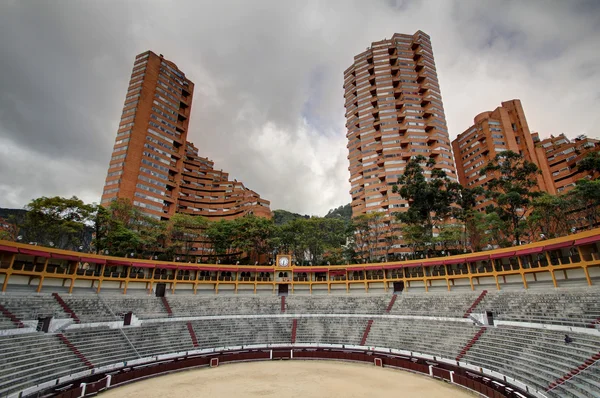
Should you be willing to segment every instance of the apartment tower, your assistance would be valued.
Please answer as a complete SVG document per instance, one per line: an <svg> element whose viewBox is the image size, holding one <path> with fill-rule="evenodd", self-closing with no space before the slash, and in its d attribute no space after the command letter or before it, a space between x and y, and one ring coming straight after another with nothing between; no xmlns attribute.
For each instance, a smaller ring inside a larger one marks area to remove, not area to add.
<svg viewBox="0 0 600 398"><path fill-rule="evenodd" d="M250 213L270 218L269 202L236 181L229 181L227 173L214 170L214 164L206 158L201 158L196 147L187 140L189 120L193 99L194 85L174 63L155 53L148 51L138 55L135 59L101 201L105 207L118 198L128 199L147 215L156 219L168 219L177 212L204 216L210 219L233 218Z"/></svg>
<svg viewBox="0 0 600 398"><path fill-rule="evenodd" d="M539 190L554 194L555 192L547 162L545 157L539 157L520 100L516 99L502 102L501 106L492 111L482 112L474 118L474 124L458 136L452 143L460 185L471 188L485 185L494 176L488 175L480 175L480 171L499 153L509 150L522 155L524 159L535 164L542 171L537 177ZM476 209L483 210L487 205L491 204L490 200L480 197Z"/></svg>
<svg viewBox="0 0 600 398"><path fill-rule="evenodd" d="M540 141L538 133L532 133L533 139L536 145L538 152L538 157L542 157L546 159L554 186L557 194L562 194L566 193L575 187L577 181L584 178L589 179L597 177L597 173L593 171L579 171L578 165L580 161L593 152L600 152L600 140L589 138L585 136L580 136L574 139L569 139L563 133L556 137L552 136Z"/></svg>
<svg viewBox="0 0 600 398"><path fill-rule="evenodd" d="M363 52L354 57L354 62L344 73L344 91L349 158L351 204L353 217L373 212L383 212L384 236L380 241L382 248L388 245L385 239L399 235L392 213L408 208L408 202L392 192L392 186L396 183L410 158L420 155L435 158L437 168L443 169L451 179L457 180L430 38L423 31L417 31L414 35L394 34L391 39L375 42ZM391 253L409 252L400 241L392 247Z"/></svg>
<svg viewBox="0 0 600 398"><path fill-rule="evenodd" d="M142 209L147 215L157 219L168 218L175 213L184 154L194 89L194 85L175 64L149 51L136 56L112 155L101 201L103 206L118 198L128 199L136 206Z"/></svg>

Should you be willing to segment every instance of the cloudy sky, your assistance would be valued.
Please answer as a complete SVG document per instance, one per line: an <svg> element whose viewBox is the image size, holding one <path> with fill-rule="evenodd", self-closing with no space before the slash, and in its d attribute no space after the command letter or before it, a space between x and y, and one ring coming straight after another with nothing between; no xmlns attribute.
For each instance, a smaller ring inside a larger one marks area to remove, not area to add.
<svg viewBox="0 0 600 398"><path fill-rule="evenodd" d="M523 103L530 128L546 136L557 134L600 136L600 1L480 1L334 1L204 1L0 0L0 207L22 207L35 196L76 195L88 202L99 201L135 54L151 49L176 63L195 84L196 90L188 139L225 171L272 202L271 208L318 215L350 201L343 101L343 71L352 63L353 57L375 41L391 37L394 32L411 34L420 29L430 34L451 138L469 127L477 113L495 108L502 101L519 97Z"/></svg>

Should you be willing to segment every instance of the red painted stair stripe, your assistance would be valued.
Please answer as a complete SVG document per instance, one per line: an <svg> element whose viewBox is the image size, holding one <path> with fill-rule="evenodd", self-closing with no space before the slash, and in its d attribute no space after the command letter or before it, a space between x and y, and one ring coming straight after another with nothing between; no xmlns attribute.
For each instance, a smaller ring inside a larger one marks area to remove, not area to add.
<svg viewBox="0 0 600 398"><path fill-rule="evenodd" d="M483 290L481 293L468 309L463 316L463 318L468 318L471 313L483 299L486 295L488 291L487 290Z"/></svg>
<svg viewBox="0 0 600 398"><path fill-rule="evenodd" d="M394 294L391 299L386 310L386 313L389 313L393 307L394 304L397 298L397 296L398 295Z"/></svg>
<svg viewBox="0 0 600 398"><path fill-rule="evenodd" d="M92 363L70 342L67 337L60 333L57 335L64 344L86 365L89 369L93 369L94 367Z"/></svg>
<svg viewBox="0 0 600 398"><path fill-rule="evenodd" d="M479 339L486 329L485 328L481 328L465 346L460 352L454 360L459 361L468 351Z"/></svg>
<svg viewBox="0 0 600 398"><path fill-rule="evenodd" d="M583 364L579 365L578 367L571 370L567 373L553 382L548 385L547 391L551 390L559 385L564 383L580 373L585 370L593 364L598 360L600 360L600 352L595 354L590 358L586 359Z"/></svg>
<svg viewBox="0 0 600 398"><path fill-rule="evenodd" d="M293 319L292 324L291 342L292 344L296 342L297 323L297 319Z"/></svg>
<svg viewBox="0 0 600 398"><path fill-rule="evenodd" d="M371 328L373 321L371 318L368 322L368 323L363 334L360 345L363 346L365 345Z"/></svg>
<svg viewBox="0 0 600 398"><path fill-rule="evenodd" d="M187 326L192 342L194 347L198 347L198 344L197 337L194 330L192 325L191 322L187 322Z"/></svg>
<svg viewBox="0 0 600 398"><path fill-rule="evenodd" d="M0 306L0 312L1 312L14 323L17 328L23 328L24 326L20 319L19 319L10 311L1 305Z"/></svg>
<svg viewBox="0 0 600 398"><path fill-rule="evenodd" d="M80 323L80 320L73 310L71 309L58 293L52 293L52 295L59 304L67 314L69 314L72 319L77 323Z"/></svg>
<svg viewBox="0 0 600 398"><path fill-rule="evenodd" d="M167 312L169 317L172 317L173 314L169 303L168 302L167 298L163 296L162 298L161 296L161 300Z"/></svg>

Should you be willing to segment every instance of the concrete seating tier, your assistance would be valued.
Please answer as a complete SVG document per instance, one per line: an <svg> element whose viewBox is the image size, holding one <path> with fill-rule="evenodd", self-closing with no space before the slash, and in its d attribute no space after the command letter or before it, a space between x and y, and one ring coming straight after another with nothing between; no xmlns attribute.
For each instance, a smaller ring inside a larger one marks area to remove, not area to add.
<svg viewBox="0 0 600 398"><path fill-rule="evenodd" d="M293 295L286 297L286 313L296 314L384 314L392 296L391 294L363 294L361 295L333 295L311 296L297 296Z"/></svg>
<svg viewBox="0 0 600 398"><path fill-rule="evenodd" d="M70 317L50 294L36 295L19 295L0 295L0 304L22 321L27 320L36 320L40 317L52 316L57 319Z"/></svg>
<svg viewBox="0 0 600 398"><path fill-rule="evenodd" d="M487 328L476 343L470 349L462 360L466 362L487 368L521 380L541 390L545 389L553 382L581 365L588 359L600 351L600 336L592 336L587 334L569 333L573 340L569 345L564 343L564 332L529 328L500 326L496 328ZM585 372L585 377L577 377L568 381L548 395L560 397L568 396L575 397L597 397L600 390L600 375L596 372Z"/></svg>
<svg viewBox="0 0 600 398"><path fill-rule="evenodd" d="M535 291L509 292L502 291L498 292L489 292L472 312L493 311L495 319L524 322L555 324L580 327L587 327L600 317L600 290L596 288L579 288L577 289L556 289L540 292Z"/></svg>
<svg viewBox="0 0 600 398"><path fill-rule="evenodd" d="M0 330L3 330L12 329L17 327L18 326L14 324L10 318L6 317L2 314L0 314Z"/></svg>
<svg viewBox="0 0 600 398"><path fill-rule="evenodd" d="M240 295L237 296L169 296L168 301L174 317L197 316L224 315L241 315L264 314L277 314L281 312L281 298L277 296L264 296Z"/></svg>
<svg viewBox="0 0 600 398"><path fill-rule="evenodd" d="M220 319L193 321L192 325L196 335L198 343L198 348L204 348L258 344L276 343L287 344L291 343L292 319L288 318L241 318L237 319Z"/></svg>
<svg viewBox="0 0 600 398"><path fill-rule="evenodd" d="M405 293L399 294L389 314L402 315L440 316L443 317L462 317L480 294L480 292L473 292L455 293L450 292L446 293Z"/></svg>
<svg viewBox="0 0 600 398"><path fill-rule="evenodd" d="M82 295L78 296L72 295L63 295L61 296L67 305L73 310L80 320L81 323L104 322L121 320L106 305L103 300L107 297L95 295Z"/></svg>
<svg viewBox="0 0 600 398"><path fill-rule="evenodd" d="M0 396L4 396L10 393L47 381L53 380L64 375L79 372L87 369L83 362L64 344L54 335L48 335L41 333L29 333L5 336L0 336Z"/></svg>
<svg viewBox="0 0 600 398"><path fill-rule="evenodd" d="M410 319L397 319L386 318L382 319L375 319L371 327L366 344L372 346L387 347L428 354L454 359L465 345L470 341L480 328L465 322L441 322L432 320Z"/></svg>
<svg viewBox="0 0 600 398"><path fill-rule="evenodd" d="M156 355L186 351L194 348L187 326L186 322L164 322L156 324L146 325L140 327L123 328L124 333L135 348L141 357L156 356Z"/></svg>
<svg viewBox="0 0 600 398"><path fill-rule="evenodd" d="M368 318L342 318L320 317L318 318L300 318L297 320L296 343L315 343L360 345L363 335L368 323Z"/></svg>
<svg viewBox="0 0 600 398"><path fill-rule="evenodd" d="M114 315L124 314L131 311L136 316L141 319L151 319L168 317L168 313L165 308L160 298L150 296L146 297L140 297L134 296L130 297L120 295L122 296L102 296L101 299L110 309Z"/></svg>
<svg viewBox="0 0 600 398"><path fill-rule="evenodd" d="M70 330L64 334L69 340L95 367L99 367L125 361L139 358L139 356L125 337L122 329L111 329L107 327L101 327L97 328L86 328Z"/></svg>

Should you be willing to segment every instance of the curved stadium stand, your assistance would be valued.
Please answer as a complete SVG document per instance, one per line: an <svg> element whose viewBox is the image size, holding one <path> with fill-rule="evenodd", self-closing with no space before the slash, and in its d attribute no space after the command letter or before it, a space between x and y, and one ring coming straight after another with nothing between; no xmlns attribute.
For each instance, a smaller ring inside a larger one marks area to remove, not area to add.
<svg viewBox="0 0 600 398"><path fill-rule="evenodd" d="M0 242L0 282L4 288L0 298L0 396L37 396L51 394L66 397L77 397L139 378L189 367L208 366L211 360L228 361L292 358L366 361L443 378L491 397L600 397L600 259L599 253L600 230L590 234L518 248L502 258L502 251L486 253L487 265L479 263L482 254L467 255L460 263L442 258L442 266L422 264L415 277L408 275L405 263L363 266L363 279L336 280L340 267L327 267L327 277L325 295L312 274L307 289L291 289L291 295L276 295L278 270L271 269L268 281L241 281L233 271L233 289L219 289L220 270L207 271L211 266L198 266L181 281L193 281L193 290L168 285L166 297L154 297L154 287L133 290L132 269L126 267L116 270L117 276L103 274L108 259L98 275L79 275L81 255ZM163 280L179 281L176 272L152 278L143 283L155 286ZM433 281L444 280L447 289L418 288L421 279L424 286L435 287ZM465 276L469 284L450 282L453 276ZM64 273L48 273L50 265L62 266ZM523 282L519 288L511 276L516 270ZM114 285L131 283L128 295ZM534 266L531 254L547 259ZM349 287L353 283L367 287L363 291ZM467 274L453 274L460 267L466 268ZM345 276L350 278L354 271L347 267ZM446 275L432 275L435 267ZM45 286L43 280L62 281ZM395 289L401 280L406 289ZM239 288L247 282L253 289ZM75 285L87 282L87 289ZM262 293L257 286L269 286ZM566 333L572 341L564 342Z"/></svg>

